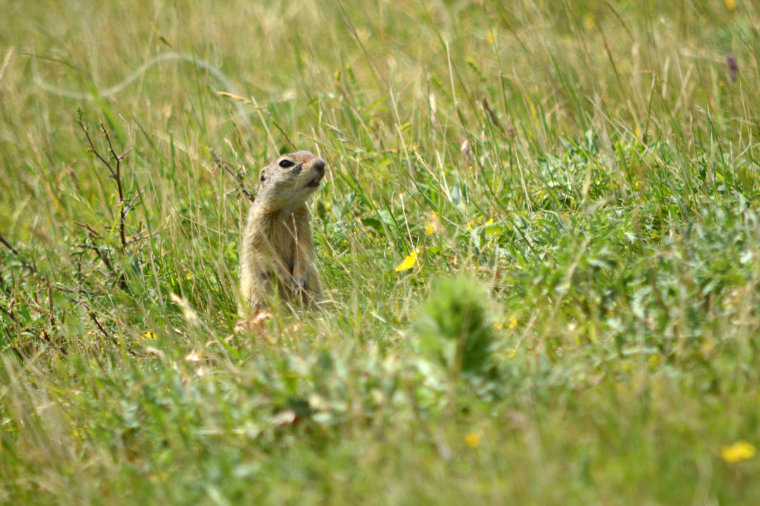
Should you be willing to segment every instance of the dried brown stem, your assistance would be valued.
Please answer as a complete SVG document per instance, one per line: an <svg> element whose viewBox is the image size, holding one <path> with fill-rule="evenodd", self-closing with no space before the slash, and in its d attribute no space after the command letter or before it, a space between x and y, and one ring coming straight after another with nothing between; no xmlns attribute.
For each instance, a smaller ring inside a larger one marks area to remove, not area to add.
<svg viewBox="0 0 760 506"><path fill-rule="evenodd" d="M20 326L22 325L15 316L10 308L6 308L1 302L0 304L0 310L10 318L16 325ZM41 335L37 331L30 327L25 327L22 329L32 334L37 340L43 339L49 343L49 338L45 332Z"/></svg>
<svg viewBox="0 0 760 506"><path fill-rule="evenodd" d="M255 199L249 192L246 188L244 183L242 179L239 174L232 170L231 166L217 155L214 150L210 149L210 152L214 158L216 162L216 168L222 167L227 173L231 175L238 185L240 189L250 203L253 203Z"/></svg>
<svg viewBox="0 0 760 506"><path fill-rule="evenodd" d="M112 336L103 326L99 321L96 316L94 312L90 309L89 315L105 338L115 345L119 345L119 341Z"/></svg>
<svg viewBox="0 0 760 506"><path fill-rule="evenodd" d="M1 235L0 236L0 243L1 243L7 247L10 251L16 255L20 255L18 251Z"/></svg>
<svg viewBox="0 0 760 506"><path fill-rule="evenodd" d="M23 266L33 274L37 274L38 272L35 266L27 262L21 254L0 234L0 242L10 251L19 258Z"/></svg>
<svg viewBox="0 0 760 506"><path fill-rule="evenodd" d="M77 120L80 127L84 133L90 147L90 151L103 163L108 170L111 176L115 181L119 198L119 234L121 243L122 251L126 250L127 244L125 229L125 224L126 216L137 198L137 195L128 205L125 200L123 186L121 178L121 162L131 150L129 149L120 155L115 152L110 136L108 132L102 123L100 125L101 130L106 140L114 164L112 165L107 158L102 155L96 148L81 117Z"/></svg>
<svg viewBox="0 0 760 506"><path fill-rule="evenodd" d="M490 118L492 123L496 126L503 132L504 130L497 117L495 113L491 107L488 101L487 97L483 97L482 104L484 108L488 114Z"/></svg>
<svg viewBox="0 0 760 506"><path fill-rule="evenodd" d="M89 225L87 224L75 221L74 223L78 226L83 228L87 230L93 238L101 238L101 235L94 229Z"/></svg>

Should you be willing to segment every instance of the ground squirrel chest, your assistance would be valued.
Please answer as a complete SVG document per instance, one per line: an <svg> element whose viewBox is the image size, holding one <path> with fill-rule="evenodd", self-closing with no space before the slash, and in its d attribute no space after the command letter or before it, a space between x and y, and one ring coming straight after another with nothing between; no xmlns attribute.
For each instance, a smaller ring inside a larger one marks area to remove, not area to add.
<svg viewBox="0 0 760 506"><path fill-rule="evenodd" d="M249 212L241 244L241 265L240 286L242 299L247 310L264 306L274 297L298 304L310 304L316 301L321 291L321 281L316 267L310 216L306 201L319 187L325 172L325 162L308 151L300 151L280 156L268 164L260 173L260 189Z"/></svg>

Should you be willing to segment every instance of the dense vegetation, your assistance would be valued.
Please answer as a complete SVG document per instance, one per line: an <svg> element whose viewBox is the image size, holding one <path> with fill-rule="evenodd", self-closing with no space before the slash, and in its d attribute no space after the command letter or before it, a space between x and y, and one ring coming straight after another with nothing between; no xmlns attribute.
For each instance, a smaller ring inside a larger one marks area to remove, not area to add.
<svg viewBox="0 0 760 506"><path fill-rule="evenodd" d="M0 503L453 503L759 503L760 382L760 9L745 0L615 1L253 2L0 1L0 294ZM322 311L305 312L281 306L247 321L238 321L238 238L259 168L280 152L308 148L329 162L328 181L312 201L316 248L328 293Z"/></svg>

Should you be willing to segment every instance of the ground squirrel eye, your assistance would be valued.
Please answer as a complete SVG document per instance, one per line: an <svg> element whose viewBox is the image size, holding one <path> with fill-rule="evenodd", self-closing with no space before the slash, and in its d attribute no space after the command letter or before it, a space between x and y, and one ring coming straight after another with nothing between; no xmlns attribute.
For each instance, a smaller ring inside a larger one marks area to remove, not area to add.
<svg viewBox="0 0 760 506"><path fill-rule="evenodd" d="M285 168L291 167L295 165L295 163L290 160L286 159L279 161L279 166Z"/></svg>

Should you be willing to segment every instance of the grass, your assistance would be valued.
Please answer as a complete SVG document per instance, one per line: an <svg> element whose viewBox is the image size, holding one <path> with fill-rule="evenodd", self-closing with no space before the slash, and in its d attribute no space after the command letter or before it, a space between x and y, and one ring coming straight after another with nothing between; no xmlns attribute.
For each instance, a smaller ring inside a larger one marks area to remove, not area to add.
<svg viewBox="0 0 760 506"><path fill-rule="evenodd" d="M758 486L760 318L760 126L760 12L752 2L515 2L505 6L473 1L420 3L194 2L187 4L40 1L31 6L2 0L7 21L0 42L0 503L112 504L153 503L757 503ZM270 319L236 332L238 241L248 203L232 173L254 192L257 172L271 156L296 149L317 151L329 164L328 180L311 204L319 266L328 289L324 311L306 314L276 306ZM739 67L732 77L729 54Z"/></svg>

